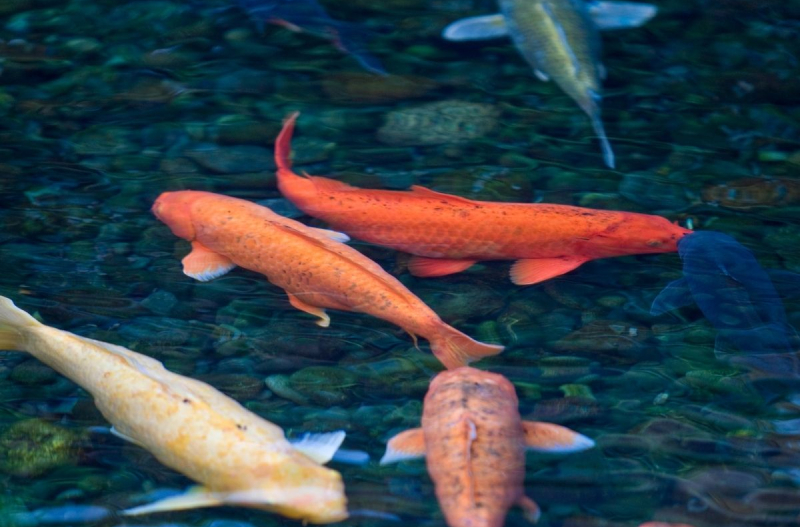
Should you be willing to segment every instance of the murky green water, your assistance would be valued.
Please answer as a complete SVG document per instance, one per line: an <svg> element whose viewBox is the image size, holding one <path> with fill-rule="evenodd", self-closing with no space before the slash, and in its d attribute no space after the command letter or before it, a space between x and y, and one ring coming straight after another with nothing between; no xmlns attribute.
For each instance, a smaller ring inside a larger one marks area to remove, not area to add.
<svg viewBox="0 0 800 527"><path fill-rule="evenodd" d="M346 448L366 450L374 461L363 467L335 465L344 475L352 508L391 513L408 525L443 525L423 462L381 468L376 463L393 433L418 425L427 382L440 367L432 355L415 350L403 330L365 315L334 312L330 329L319 328L259 275L239 269L211 283L195 283L180 271L188 247L149 213L160 191L183 189L207 190L263 202L278 211L292 212L275 188L271 145L285 114L302 111L294 144L297 168L361 186L404 189L413 183L479 200L540 201L654 213L731 234L754 252L764 267L800 271L800 161L799 2L782 0L659 1L660 14L644 28L604 34L606 68L604 120L617 156L617 172L604 168L586 116L555 85L538 81L511 45L504 41L453 45L437 38L444 25L463 16L492 12L494 2L475 0L324 1L330 15L374 32L369 47L392 76L371 75L323 39L268 25L262 35L240 10L220 10L226 2L3 0L0 4L0 192L0 292L52 325L149 354L176 372L207 381L289 432L347 430ZM657 318L648 315L653 297L682 270L676 254L600 260L546 284L517 288L508 281L508 262L488 263L451 277L415 280L405 269L406 255L356 242L357 247L397 276L448 322L482 340L502 342L509 351L479 365L506 375L518 387L522 417L562 423L597 440L597 449L569 456L528 454L526 491L543 506L542 526L632 526L654 518L703 525L797 526L800 509L800 398L790 390L774 400L744 371L714 358L714 330L695 307ZM29 357L0 354L0 525L31 525L55 519L78 525L91 517L17 513L67 505L93 505L119 510L191 483L142 450L101 432L106 424L85 392ZM181 512L129 520L108 517L102 524L238 527L297 524L269 513L227 508ZM800 328L800 300L786 299L788 320ZM389 520L354 518L348 524L395 525ZM521 513L512 509L506 525L524 525Z"/></svg>

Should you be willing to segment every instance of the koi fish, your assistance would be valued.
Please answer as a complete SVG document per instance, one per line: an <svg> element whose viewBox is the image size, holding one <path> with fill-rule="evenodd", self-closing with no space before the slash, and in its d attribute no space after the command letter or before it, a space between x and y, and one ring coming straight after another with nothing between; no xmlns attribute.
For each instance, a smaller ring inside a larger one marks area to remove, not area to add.
<svg viewBox="0 0 800 527"><path fill-rule="evenodd" d="M123 347L86 338L42 324L5 297L0 297L0 349L26 351L88 391L102 414L113 426L112 433L146 449L165 465L201 484L185 493L124 511L128 515L225 505L242 506L271 511L293 518L314 523L342 522L348 516L343 483L339 473L320 465L330 460L344 439L345 432L310 435L293 445L286 439L282 428L259 417L207 384L166 370L161 362Z"/></svg>
<svg viewBox="0 0 800 527"><path fill-rule="evenodd" d="M678 252L683 262L683 278L670 283L656 298L651 307L651 314L658 315L674 309L695 303L718 332L716 346L717 354L729 346L753 354L748 360L755 361L759 369L796 376L800 371L796 355L800 338L788 321L782 301L768 273L760 265L752 253L732 237L718 232L704 231L693 233L678 242ZM780 280L789 277L797 282L795 273L773 273ZM765 358L778 362L770 365ZM767 353L781 354L767 357Z"/></svg>
<svg viewBox="0 0 800 527"><path fill-rule="evenodd" d="M442 276L460 272L483 260L517 260L511 269L511 280L518 285L534 284L566 273L593 259L627 255L672 252L677 250L677 241L691 231L673 224L663 217L629 212L599 210L556 204L500 203L471 200L430 190L420 186L412 186L410 191L360 189L335 180L316 176L300 176L291 171L290 144L297 114L292 114L275 142L278 186L283 195L304 212L329 223L333 228L363 240L413 254L408 267L412 275L423 277Z"/></svg>
<svg viewBox="0 0 800 527"><path fill-rule="evenodd" d="M433 353L449 369L484 357L500 353L504 347L479 343L443 322L429 307L377 264L345 243L349 238L341 233L308 227L296 221L283 217L260 205L236 198L200 191L164 192L153 205L153 213L170 228L174 234L191 242L192 250L182 261L184 274L203 282L221 276L238 266L263 274L273 284L284 289L292 306L319 318L318 325L326 327L331 323L325 308L366 313L398 325L415 338L419 335L429 340Z"/></svg>
<svg viewBox="0 0 800 527"><path fill-rule="evenodd" d="M453 41L478 40L510 36L518 50L534 70L535 75L542 81L553 80L587 114L600 141L606 166L615 167L614 154L608 141L600 114L601 92L601 80L607 76L600 59L601 43L598 30L638 27L656 15L657 8L651 5L628 2L599 1L588 3L583 0L498 0L501 14L468 18L454 22L444 29L443 38Z"/></svg>
<svg viewBox="0 0 800 527"><path fill-rule="evenodd" d="M367 51L362 29L354 28L350 24L332 19L316 0L237 0L240 7L246 11L250 17L262 24L266 22L282 26L292 31L297 32L305 31L329 39L337 49L355 58L363 68L371 72L383 76L387 75L379 60Z"/></svg>
<svg viewBox="0 0 800 527"><path fill-rule="evenodd" d="M428 470L435 487L435 492L449 527L502 527L509 508L516 503L522 508L530 521L537 522L541 511L534 501L524 495L525 449L563 453L582 451L595 445L591 439L559 425L521 420L518 408L518 400L513 386L504 376L466 367L440 373L434 378L424 399L422 427L401 432L388 442L386 452L381 461L381 465L425 456Z"/></svg>

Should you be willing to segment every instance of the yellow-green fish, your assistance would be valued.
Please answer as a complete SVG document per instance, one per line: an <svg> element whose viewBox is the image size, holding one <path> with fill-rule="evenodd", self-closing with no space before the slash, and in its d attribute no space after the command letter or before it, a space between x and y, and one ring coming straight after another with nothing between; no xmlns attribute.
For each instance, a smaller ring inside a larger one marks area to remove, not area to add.
<svg viewBox="0 0 800 527"><path fill-rule="evenodd" d="M546 81L551 79L577 103L589 117L601 143L605 164L614 169L614 154L608 141L600 115L601 91L601 80L605 78L605 70L600 60L601 43L598 30L640 26L656 14L656 7L646 4L627 2L600 1L588 3L583 0L498 0L500 14L468 18L450 24L443 32L444 38L455 41L485 39L510 36L520 52L531 66L539 79Z"/></svg>
<svg viewBox="0 0 800 527"><path fill-rule="evenodd" d="M167 371L161 362L122 347L86 338L42 324L5 297L0 296L0 349L26 351L88 391L103 415L113 425L112 432L148 450L163 463L201 484L185 493L125 511L129 515L223 505L241 506L273 511L288 517L314 523L329 523L341 521L348 517L344 487L340 474L321 465L330 460L345 437L344 431L306 436L294 445L286 440L282 428L259 417L207 384Z"/></svg>

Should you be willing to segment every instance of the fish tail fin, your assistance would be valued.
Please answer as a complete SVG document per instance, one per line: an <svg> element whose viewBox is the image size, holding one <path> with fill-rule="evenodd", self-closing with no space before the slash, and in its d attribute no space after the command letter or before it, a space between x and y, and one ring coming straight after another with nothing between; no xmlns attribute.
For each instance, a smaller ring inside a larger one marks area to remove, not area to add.
<svg viewBox="0 0 800 527"><path fill-rule="evenodd" d="M275 161L277 168L276 175L278 188L283 195L297 206L302 208L301 203L314 199L317 191L314 183L309 176L301 176L292 171L291 150L291 141L295 125L299 112L294 112L287 117L281 131L275 141Z"/></svg>
<svg viewBox="0 0 800 527"><path fill-rule="evenodd" d="M24 351L23 347L24 343L23 336L20 330L25 327L42 325L36 319L26 312L15 306L12 300L8 298L0 296L0 350L17 350Z"/></svg>
<svg viewBox="0 0 800 527"><path fill-rule="evenodd" d="M588 113L594 130L598 137L600 144L605 164L611 169L615 169L615 157L609 141L608 141L601 117L599 108L596 105L592 111Z"/></svg>
<svg viewBox="0 0 800 527"><path fill-rule="evenodd" d="M471 362L501 353L505 346L484 343L477 341L455 329L443 323L443 329L434 337L429 339L432 352L442 363L446 368L451 369L467 365Z"/></svg>
<svg viewBox="0 0 800 527"><path fill-rule="evenodd" d="M291 172L292 165L290 157L291 151L291 142L296 120L300 112L293 112L284 121L283 127L276 140L275 145L275 160L279 175L285 171Z"/></svg>
<svg viewBox="0 0 800 527"><path fill-rule="evenodd" d="M603 152L603 160L608 168L615 168L614 156L614 152L611 148L611 144L606 136L606 129L603 125L603 121L600 117L600 106L598 103L601 97L595 93L591 93L590 102L580 105L589 117L592 122L592 127L600 143L600 148Z"/></svg>

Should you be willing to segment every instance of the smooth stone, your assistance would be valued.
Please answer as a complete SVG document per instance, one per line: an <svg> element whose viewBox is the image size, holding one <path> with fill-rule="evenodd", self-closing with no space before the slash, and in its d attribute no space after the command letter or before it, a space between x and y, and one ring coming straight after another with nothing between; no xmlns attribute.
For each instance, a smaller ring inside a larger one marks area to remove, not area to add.
<svg viewBox="0 0 800 527"><path fill-rule="evenodd" d="M167 316L171 314L180 303L173 293L162 290L157 290L139 303L145 308L158 315Z"/></svg>
<svg viewBox="0 0 800 527"><path fill-rule="evenodd" d="M199 143L183 151L184 155L210 171L222 174L235 174L266 171L271 171L275 169L274 154L272 150L263 147L251 145L221 146L211 143Z"/></svg>
<svg viewBox="0 0 800 527"><path fill-rule="evenodd" d="M35 359L30 358L19 364L12 369L9 379L21 384L32 385L39 385L54 383L59 377L58 373L48 366Z"/></svg>

